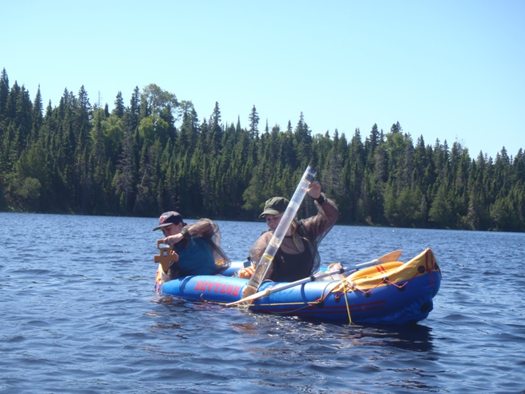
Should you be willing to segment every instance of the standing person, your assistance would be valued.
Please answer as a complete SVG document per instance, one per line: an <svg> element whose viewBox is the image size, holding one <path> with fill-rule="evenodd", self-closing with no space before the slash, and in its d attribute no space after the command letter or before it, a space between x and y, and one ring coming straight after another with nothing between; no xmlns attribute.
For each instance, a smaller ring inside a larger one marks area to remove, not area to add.
<svg viewBox="0 0 525 394"><path fill-rule="evenodd" d="M318 270L320 263L320 257L318 251L319 244L337 221L339 214L336 204L322 193L319 182L313 181L307 192L314 200L318 211L316 215L299 221L293 220L282 242L264 279L270 279L276 282L290 282L310 276L314 272ZM268 200L259 218L265 218L269 228L259 238L250 249L250 258L253 266L240 270L238 276L247 279L252 275L264 252L288 205L289 201L283 197L274 197Z"/></svg>
<svg viewBox="0 0 525 394"><path fill-rule="evenodd" d="M161 229L165 238L158 241L171 246L173 250L178 256L178 261L171 263L167 276L163 281L174 279L180 277L192 275L212 275L217 274L229 267L230 262L220 246L221 238L218 225L209 219L202 219L192 224L186 224L180 214L174 211L170 211L162 214L159 219L159 225L152 230L155 231Z"/></svg>

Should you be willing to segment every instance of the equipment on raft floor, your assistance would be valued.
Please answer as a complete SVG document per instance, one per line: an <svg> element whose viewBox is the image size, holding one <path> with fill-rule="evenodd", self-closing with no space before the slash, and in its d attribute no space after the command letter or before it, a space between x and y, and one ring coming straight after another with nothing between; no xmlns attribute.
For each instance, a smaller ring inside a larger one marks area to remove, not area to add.
<svg viewBox="0 0 525 394"><path fill-rule="evenodd" d="M426 318L433 309L433 299L439 291L441 280L441 272L432 251L428 248L408 262L392 261L356 269L349 275L341 280L317 280L312 276L310 281L289 288L281 283L267 281L261 284L259 291L279 286L284 288L254 300L249 304L240 305L253 312L297 317L306 319L343 324L413 324ZM162 270L160 264L157 275L156 288L159 294L226 306L241 299L243 288L248 284L248 280L230 276L243 266L239 261L221 275L205 275L182 277L162 283Z"/></svg>

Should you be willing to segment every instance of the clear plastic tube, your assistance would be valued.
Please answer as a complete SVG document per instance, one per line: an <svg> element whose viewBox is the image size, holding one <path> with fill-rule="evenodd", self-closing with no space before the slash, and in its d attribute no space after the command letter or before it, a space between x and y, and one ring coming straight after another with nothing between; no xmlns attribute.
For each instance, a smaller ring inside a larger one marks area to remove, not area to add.
<svg viewBox="0 0 525 394"><path fill-rule="evenodd" d="M257 291L267 272L270 267L274 257L278 250L281 244L283 239L287 232L291 223L295 217L311 183L316 175L316 171L312 166L308 166L302 177L300 182L297 187L277 227L256 268L256 269L243 293L243 298Z"/></svg>

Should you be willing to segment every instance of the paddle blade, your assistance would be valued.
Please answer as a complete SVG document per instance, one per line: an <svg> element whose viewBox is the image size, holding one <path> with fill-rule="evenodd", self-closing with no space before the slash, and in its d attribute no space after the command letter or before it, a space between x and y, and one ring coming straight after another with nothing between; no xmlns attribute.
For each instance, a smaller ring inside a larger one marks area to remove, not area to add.
<svg viewBox="0 0 525 394"><path fill-rule="evenodd" d="M388 262L397 261L399 257L402 253L404 251L400 250L398 250L389 253L385 255L373 260L368 262L362 263L355 265L358 267L369 265L378 264Z"/></svg>
<svg viewBox="0 0 525 394"><path fill-rule="evenodd" d="M398 250L389 253L377 259L377 261L381 263L386 262L398 261L399 258L403 251L402 250Z"/></svg>

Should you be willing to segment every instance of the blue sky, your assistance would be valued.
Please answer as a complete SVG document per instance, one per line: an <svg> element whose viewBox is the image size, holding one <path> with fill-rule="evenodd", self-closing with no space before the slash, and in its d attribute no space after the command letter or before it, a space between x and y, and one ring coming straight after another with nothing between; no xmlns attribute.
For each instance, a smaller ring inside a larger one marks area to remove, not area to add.
<svg viewBox="0 0 525 394"><path fill-rule="evenodd" d="M111 109L119 90L128 106L133 89L153 83L176 95L178 99L192 101L200 118L209 118L217 101L224 121L248 127L248 117L254 104L260 116L260 129L277 124L284 130L290 120L294 128L302 112L313 134L333 133L336 129L350 139L358 127L364 140L375 123L387 133L396 121L415 141L422 135L426 145L447 141L450 148L457 140L474 159L481 151L494 158L504 145L510 155L515 155L525 144L525 0L387 1L234 0L140 1L49 1L4 0L0 6L1 22L0 69L6 68L11 86L16 81L27 88L33 100L39 84L45 107L50 100L55 107L66 88L76 94L83 84L92 103L108 103Z"/></svg>

